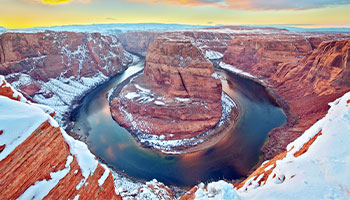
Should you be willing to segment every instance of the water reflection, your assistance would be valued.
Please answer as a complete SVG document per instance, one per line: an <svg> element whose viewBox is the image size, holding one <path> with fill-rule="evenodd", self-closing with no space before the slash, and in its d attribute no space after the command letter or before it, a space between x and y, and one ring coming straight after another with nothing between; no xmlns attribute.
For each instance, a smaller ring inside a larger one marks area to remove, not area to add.
<svg viewBox="0 0 350 200"><path fill-rule="evenodd" d="M88 145L93 153L118 169L135 178L149 180L154 178L167 184L172 184L182 186L192 186L202 181L209 181L221 179L236 179L246 175L251 168L258 162L260 152L259 150L263 144L269 131L274 128L282 124L285 120L285 116L281 110L273 102L263 87L250 80L245 79L225 71L217 70L220 75L226 79L222 81L224 91L230 96L235 99L242 109L242 113L241 118L225 137L213 146L207 149L194 153L183 155L166 155L144 148L137 144L131 135L123 128L113 121L110 114L108 102L106 98L109 89L111 89L131 75L142 69L143 63L132 67L125 72L88 94L84 99L80 107L74 112L73 118L76 122L74 129L78 134L88 134Z"/></svg>

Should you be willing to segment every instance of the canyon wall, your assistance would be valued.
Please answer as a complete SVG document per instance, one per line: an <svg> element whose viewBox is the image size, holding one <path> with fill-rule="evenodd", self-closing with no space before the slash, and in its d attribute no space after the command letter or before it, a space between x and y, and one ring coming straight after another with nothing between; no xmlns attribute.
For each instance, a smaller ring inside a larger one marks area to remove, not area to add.
<svg viewBox="0 0 350 200"><path fill-rule="evenodd" d="M0 98L1 104L0 108L1 112L0 139L0 168L2 175L0 178L1 199L30 199L34 198L39 199L43 198L48 199L71 199L75 198L88 199L92 197L96 197L108 199L121 199L121 196L116 194L112 175L108 168L102 166L92 154L87 149L86 145L80 142L74 140L59 128L49 114L53 115L52 109L35 104L30 103L21 94L16 91L0 75Z"/></svg>
<svg viewBox="0 0 350 200"><path fill-rule="evenodd" d="M106 80L120 71L128 67L133 60L131 55L124 50L117 36L111 35L103 35L99 33L46 32L40 32L38 33L5 33L0 36L0 74L5 75L7 80L19 91L34 101L52 106L57 111L56 119L63 125L61 121L66 118L65 114L71 107L75 99L101 82Z"/></svg>
<svg viewBox="0 0 350 200"><path fill-rule="evenodd" d="M28 100L20 93L13 89L5 80L3 76L0 76L0 118L2 123L0 123L0 168L1 172L0 183L0 199L136 199L160 199L169 200L174 199L174 195L171 190L162 184L154 180L146 183L136 183L117 174L112 175L112 171L105 165L98 162L96 157L90 152L85 144L70 137L64 130L59 127L57 123L52 117L54 114L54 110L47 106L32 103Z"/></svg>
<svg viewBox="0 0 350 200"><path fill-rule="evenodd" d="M271 90L276 97L279 104L283 107L286 112L288 121L285 125L270 132L267 142L263 147L264 159L269 159L284 151L287 145L302 134L302 133L319 119L323 117L328 109L328 102L332 101L345 93L349 87L346 78L347 70L346 65L348 45L344 42L337 43L337 40L345 40L349 38L349 35L333 34L307 33L296 33L285 31L281 31L268 34L260 33L240 35L234 38L224 54L222 61L233 66L238 69L249 73L255 77ZM334 41L329 43L325 41Z"/></svg>
<svg viewBox="0 0 350 200"><path fill-rule="evenodd" d="M318 47L296 63L284 63L277 66L277 72L269 75L265 81L276 93L279 99L285 101L284 107L288 112L289 121L286 125L271 132L267 143L263 148L266 161L259 166L251 175L240 183L234 185L224 181L213 182L206 185L200 184L194 187L179 199L183 200L215 198L228 199L302 199L306 197L311 199L328 198L347 199L349 186L347 168L348 153L350 150L347 144L350 140L349 133L350 129L349 120L350 107L349 62L350 40L341 39L337 41L329 41L320 43ZM250 68L246 68L255 76L262 78L260 73Z"/></svg>
<svg viewBox="0 0 350 200"><path fill-rule="evenodd" d="M126 32L128 33L119 34L118 36L120 39L122 46L123 44L124 49L131 53L145 57L147 53L148 47L153 43L154 39L160 35L160 33L150 32Z"/></svg>
<svg viewBox="0 0 350 200"><path fill-rule="evenodd" d="M350 48L349 44L349 40L336 41L322 42L317 49L311 52L306 56L295 64L289 63L279 65L277 72L268 79L279 99L283 99L287 114L289 118L287 124L270 132L268 141L265 145L263 149L267 158L271 158L275 155L282 152L288 144L298 137L313 124L324 116L329 108L328 103L343 95L346 92L350 90L349 79L349 66L348 57Z"/></svg>

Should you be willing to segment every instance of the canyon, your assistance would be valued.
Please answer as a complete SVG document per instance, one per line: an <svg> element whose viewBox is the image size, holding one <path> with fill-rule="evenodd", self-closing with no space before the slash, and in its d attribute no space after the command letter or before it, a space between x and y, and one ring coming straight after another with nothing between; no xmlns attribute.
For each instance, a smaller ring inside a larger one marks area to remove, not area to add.
<svg viewBox="0 0 350 200"><path fill-rule="evenodd" d="M153 135L157 137L161 137L165 140L176 140L187 139L198 136L203 133L215 127L220 120L222 111L221 100L222 92L221 83L214 71L212 63L207 60L199 49L194 46L190 39L173 35L167 35L167 37L158 37L149 49L145 61L145 66L144 73L134 78L121 90L119 94L115 94L110 101L112 117L120 124L141 134Z"/></svg>
<svg viewBox="0 0 350 200"><path fill-rule="evenodd" d="M336 141L347 138L349 114L350 67L349 63L350 37L345 34L297 33L275 28L231 27L208 28L158 33L146 32L124 33L119 36L94 33L51 32L31 33L3 33L0 37L0 74L6 77L1 77L0 94L3 107L0 117L12 123L22 114L19 108L32 109L33 113L24 118L31 118L31 129L17 146L10 150L9 143L0 143L0 156L6 155L0 161L0 169L7 175L0 178L0 189L6 192L6 198L17 198L23 195L41 196L48 199L77 197L83 199L93 196L104 199L153 199L175 199L175 194L165 185L156 181L144 183L134 182L112 171L91 154L85 144L70 137L60 126L69 130L69 116L73 107L83 95L94 87L128 67L137 57L127 52L146 57L144 72L134 78L122 88L114 91L110 99L112 117L121 124L135 131L150 132L162 139L183 139L196 136L214 127L220 121L222 92L220 79L216 78L213 66L226 69L264 85L287 115L287 123L269 132L266 142L262 148L263 164L246 179L235 185L224 181L197 185L179 199L209 198L225 194L231 199L241 199L273 197L269 190L276 189L276 195L286 195L281 186L285 185L300 191L306 190L296 185L296 180L303 180L303 173L309 175L304 177L311 185L321 181L320 188L328 188L319 194L324 196L329 189L334 189L339 198L346 197L345 189L337 188L323 176L315 178L312 172L315 161L335 174L326 163L349 158L339 152L348 150L346 146ZM332 148L341 145L341 150L323 151L322 145L326 139L334 141ZM0 137L7 137L13 130L1 123ZM39 193L37 187L50 181L51 188ZM308 162L311 167L304 170L293 169L305 167L302 162ZM348 187L341 177L337 176L339 184ZM85 159L89 160L88 167L81 163ZM126 117L128 112L132 114L132 121ZM318 157L317 152L324 156L325 161ZM53 107L38 106L35 102ZM83 153L74 149L82 147ZM293 197L305 194L300 192ZM332 131L339 132L336 137ZM25 176L34 172L33 176Z"/></svg>
<svg viewBox="0 0 350 200"><path fill-rule="evenodd" d="M65 128L68 124L64 118L69 118L69 111L77 99L96 85L101 83L117 73L127 68L133 62L133 57L127 52L123 48L117 36L109 35L103 35L99 33L46 32L41 32L39 33L5 33L0 36L0 73L20 92L32 101L48 105L54 108L56 112L56 118Z"/></svg>
<svg viewBox="0 0 350 200"><path fill-rule="evenodd" d="M224 55L223 60L224 62L232 64L238 68L264 80L266 85L274 92L279 103L284 109L288 117L288 121L285 125L270 132L268 140L263 149L265 159L270 159L284 151L287 145L298 137L312 125L326 114L329 108L328 103L340 97L349 90L348 77L344 74L348 74L348 40L325 42L320 43L318 47L312 51L303 51L307 54L303 58L298 60L297 57L287 57L286 54L292 55L287 50L277 48L287 41L283 41L281 44L271 48L271 44L261 43L261 41L250 41L247 43L238 43L235 39ZM267 55L270 50L270 55L280 54L273 59L260 55L260 51ZM245 61L240 61L242 54L252 55ZM279 63L279 61L287 58L289 62ZM255 61L249 64L248 60ZM258 48L251 48L251 46L257 46ZM274 67L267 68L266 65ZM311 42L309 48L312 49Z"/></svg>

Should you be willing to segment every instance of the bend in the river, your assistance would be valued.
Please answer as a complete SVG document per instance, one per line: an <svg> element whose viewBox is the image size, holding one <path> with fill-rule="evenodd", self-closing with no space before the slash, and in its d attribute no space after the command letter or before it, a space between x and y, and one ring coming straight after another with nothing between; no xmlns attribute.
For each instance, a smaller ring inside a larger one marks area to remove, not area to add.
<svg viewBox="0 0 350 200"><path fill-rule="evenodd" d="M260 149L266 139L268 132L272 129L279 126L285 122L286 118L282 110L275 103L264 87L253 81L224 70L216 69L216 72L223 78L222 81L223 90L241 107L240 119L228 130L229 134L225 135L219 142L209 148L200 150L194 153L179 155L166 155L150 149L141 147L134 139L128 131L121 127L112 119L107 98L108 91L132 75L143 69L144 60L118 75L86 95L78 108L74 110L72 118L75 123L73 131L79 134L86 135L89 148L94 154L118 170L122 171L129 176L137 179L150 180L154 178L168 185L186 186L190 187L200 182L223 179L237 179L246 176L249 171L258 163L260 154Z"/></svg>

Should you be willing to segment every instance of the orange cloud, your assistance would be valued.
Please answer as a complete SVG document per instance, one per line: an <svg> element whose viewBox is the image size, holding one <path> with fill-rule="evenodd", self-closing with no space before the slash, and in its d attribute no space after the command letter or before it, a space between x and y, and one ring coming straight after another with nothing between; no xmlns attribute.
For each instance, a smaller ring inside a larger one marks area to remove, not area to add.
<svg viewBox="0 0 350 200"><path fill-rule="evenodd" d="M25 0L23 1L30 2L39 3L49 5L54 5L65 4L73 2L84 3L88 3L91 1L89 0Z"/></svg>
<svg viewBox="0 0 350 200"><path fill-rule="evenodd" d="M42 3L47 4L54 4L52 5L66 3L72 1L70 0L41 0Z"/></svg>
<svg viewBox="0 0 350 200"><path fill-rule="evenodd" d="M164 4L176 6L214 6L222 8L234 9L241 10L302 10L332 6L339 5L350 5L350 1L346 0L307 0L309 1L301 0L130 0L128 1L146 2L154 4Z"/></svg>

